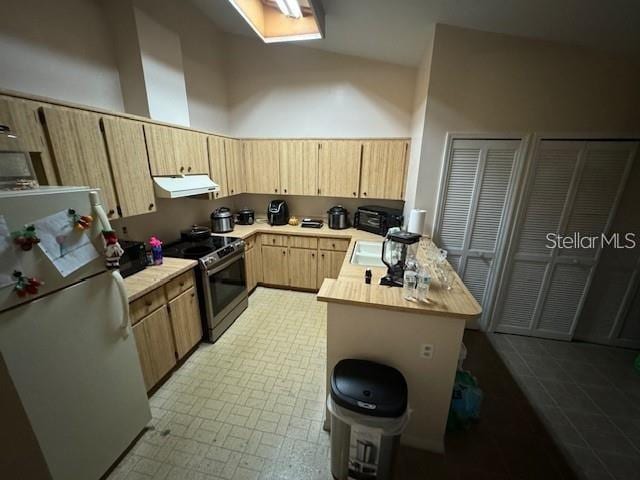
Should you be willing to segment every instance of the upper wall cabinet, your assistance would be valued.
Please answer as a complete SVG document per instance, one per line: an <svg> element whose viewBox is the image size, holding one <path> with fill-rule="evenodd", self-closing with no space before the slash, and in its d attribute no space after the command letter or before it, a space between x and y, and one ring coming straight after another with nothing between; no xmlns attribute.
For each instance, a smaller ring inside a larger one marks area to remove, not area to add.
<svg viewBox="0 0 640 480"><path fill-rule="evenodd" d="M152 175L169 175L208 174L209 170L206 139L206 135L178 128L149 124L145 124L144 128L149 156L149 161Z"/></svg>
<svg viewBox="0 0 640 480"><path fill-rule="evenodd" d="M213 181L219 185L220 190L211 194L213 199L222 198L229 195L227 180L227 173L225 147L225 140L223 137L209 136L208 141L209 162L210 174Z"/></svg>
<svg viewBox="0 0 640 480"><path fill-rule="evenodd" d="M117 207L116 196L102 133L100 129L100 116L97 114L63 108L44 107L43 112L52 154L59 174L61 184L71 186L88 186L101 189L100 196L108 216L112 218L117 218L116 207Z"/></svg>
<svg viewBox="0 0 640 480"><path fill-rule="evenodd" d="M247 193L258 193L267 194L280 192L279 151L278 141L272 140L248 140L243 143L244 160L246 171L246 189Z"/></svg>
<svg viewBox="0 0 640 480"><path fill-rule="evenodd" d="M156 210L153 187L148 160L142 123L113 117L102 117L102 123L106 144L114 180L114 184L118 199L118 213L124 217L152 212Z"/></svg>
<svg viewBox="0 0 640 480"><path fill-rule="evenodd" d="M360 193L360 198L366 198L402 200L405 180L406 160L408 144L407 140L376 140L363 142Z"/></svg>
<svg viewBox="0 0 640 480"><path fill-rule="evenodd" d="M280 186L282 194L295 195L318 195L318 156L319 144L317 141L305 140L284 140L279 142L279 150Z"/></svg>
<svg viewBox="0 0 640 480"><path fill-rule="evenodd" d="M341 197L358 197L359 188L362 142L354 140L328 140L319 142L319 164L318 187L318 195Z"/></svg>
<svg viewBox="0 0 640 480"><path fill-rule="evenodd" d="M242 142L238 140L226 138L224 141L225 157L227 173L227 187L229 195L234 195L246 192L246 184L244 160L242 150Z"/></svg>
<svg viewBox="0 0 640 480"><path fill-rule="evenodd" d="M0 134L0 150L31 151L31 158L37 171L41 167L38 176L40 182L52 185L58 184L53 164L48 151L45 139L43 127L38 118L38 109L41 105L35 102L7 97L0 97L0 128L8 128L15 138Z"/></svg>

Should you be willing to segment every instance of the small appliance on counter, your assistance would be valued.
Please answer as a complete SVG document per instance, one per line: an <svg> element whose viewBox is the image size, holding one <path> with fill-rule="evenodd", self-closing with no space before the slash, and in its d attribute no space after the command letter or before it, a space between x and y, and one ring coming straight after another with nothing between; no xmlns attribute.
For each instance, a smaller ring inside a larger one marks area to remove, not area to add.
<svg viewBox="0 0 640 480"><path fill-rule="evenodd" d="M219 207L212 212L210 217L211 221L211 229L213 233L225 233L233 231L234 227L234 221L232 213L228 207Z"/></svg>
<svg viewBox="0 0 640 480"><path fill-rule="evenodd" d="M387 267L387 274L379 280L381 285L402 287L404 282L404 273L408 259L415 259L420 239L420 235L401 230L393 233L389 233L383 242L382 255L382 261Z"/></svg>
<svg viewBox="0 0 640 480"><path fill-rule="evenodd" d="M186 241L197 241L209 238L211 235L211 231L208 227L196 225L192 225L190 229L180 231L180 236L181 240Z"/></svg>
<svg viewBox="0 0 640 480"><path fill-rule="evenodd" d="M327 219L328 227L331 229L345 229L349 227L349 222L348 213L347 209L340 205L336 205L338 206L334 206L327 211L328 216Z"/></svg>
<svg viewBox="0 0 640 480"><path fill-rule="evenodd" d="M402 227L403 221L403 215L401 210L378 206L369 205L371 206L363 206L359 207L354 215L354 228L385 236L390 228L397 227Z"/></svg>
<svg viewBox="0 0 640 480"><path fill-rule="evenodd" d="M255 220L255 213L253 209L248 208L244 207L246 208L241 209L237 212L236 221L237 225L250 225L254 224Z"/></svg>
<svg viewBox="0 0 640 480"><path fill-rule="evenodd" d="M303 218L300 224L301 229L302 228L322 228L324 223L322 220L307 218Z"/></svg>
<svg viewBox="0 0 640 480"><path fill-rule="evenodd" d="M269 203L267 211L268 223L273 226L274 225L286 225L289 220L289 213L288 206L285 200L273 200Z"/></svg>
<svg viewBox="0 0 640 480"><path fill-rule="evenodd" d="M122 277L128 277L146 268L147 264L147 259L145 246L145 242L121 240L119 242L124 252L119 263L119 270Z"/></svg>

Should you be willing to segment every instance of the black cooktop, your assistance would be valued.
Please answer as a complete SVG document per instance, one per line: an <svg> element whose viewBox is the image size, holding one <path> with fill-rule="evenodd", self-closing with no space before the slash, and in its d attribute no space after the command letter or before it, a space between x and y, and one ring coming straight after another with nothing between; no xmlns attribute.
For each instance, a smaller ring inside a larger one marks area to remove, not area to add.
<svg viewBox="0 0 640 480"><path fill-rule="evenodd" d="M166 245L163 249L163 254L168 257L186 258L193 259L199 259L240 239L239 238L226 236L212 236L205 239L197 241L179 241Z"/></svg>

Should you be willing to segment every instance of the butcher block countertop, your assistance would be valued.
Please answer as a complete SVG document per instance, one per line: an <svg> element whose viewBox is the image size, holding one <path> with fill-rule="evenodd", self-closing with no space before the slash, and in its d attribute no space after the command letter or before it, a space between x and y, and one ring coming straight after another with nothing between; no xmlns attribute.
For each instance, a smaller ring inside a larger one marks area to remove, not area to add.
<svg viewBox="0 0 640 480"><path fill-rule="evenodd" d="M386 274L386 267L367 267L350 263L353 250L357 241L362 240L382 242L384 237L352 228L340 230L332 230L325 225L319 229L288 225L280 226L271 226L266 223L258 222L252 225L235 225L234 231L224 234L245 239L259 233L337 238L349 239L350 243L346 253L344 261L337 279L325 279L317 295L319 301L366 306L399 311L456 317L471 321L479 317L482 312L481 307L449 264L446 266L453 271L453 287L450 291L442 287L437 279L433 278L429 294L429 303L421 303L404 300L401 288L378 285L380 278ZM372 270L372 281L370 285L365 284L364 275L367 268ZM419 248L418 259L423 261L426 254L423 248Z"/></svg>
<svg viewBox="0 0 640 480"><path fill-rule="evenodd" d="M129 303L154 290L181 274L193 268L197 265L197 261L193 260L165 257L162 265L155 266L151 266L124 279L125 287L128 295Z"/></svg>

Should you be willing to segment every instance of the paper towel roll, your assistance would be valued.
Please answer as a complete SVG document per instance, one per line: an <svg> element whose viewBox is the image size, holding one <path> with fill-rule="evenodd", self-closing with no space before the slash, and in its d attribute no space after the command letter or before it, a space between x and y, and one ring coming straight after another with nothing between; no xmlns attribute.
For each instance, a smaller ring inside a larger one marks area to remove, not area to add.
<svg viewBox="0 0 640 480"><path fill-rule="evenodd" d="M426 210L420 209L411 209L407 230L412 233L423 235L426 218Z"/></svg>

